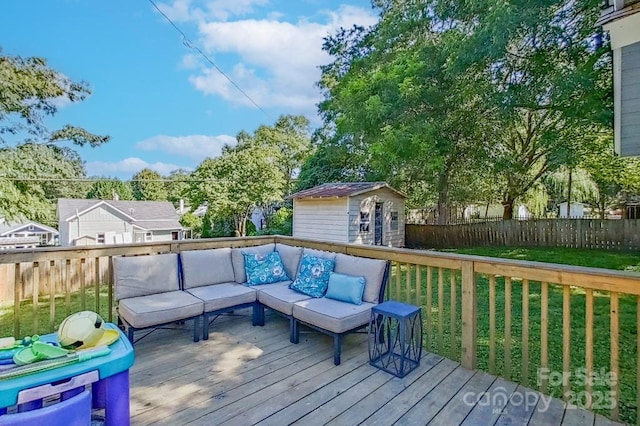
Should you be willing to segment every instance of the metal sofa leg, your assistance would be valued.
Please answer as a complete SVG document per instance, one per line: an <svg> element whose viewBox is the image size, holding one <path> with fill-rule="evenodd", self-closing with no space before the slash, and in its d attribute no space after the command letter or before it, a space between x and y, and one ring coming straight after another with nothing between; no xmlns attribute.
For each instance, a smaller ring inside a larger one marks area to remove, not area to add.
<svg viewBox="0 0 640 426"><path fill-rule="evenodd" d="M290 342L296 344L300 343L299 342L299 325L296 319L292 317L290 319Z"/></svg>
<svg viewBox="0 0 640 426"><path fill-rule="evenodd" d="M207 313L203 313L203 321L202 330L203 340L208 340L209 336L209 317Z"/></svg>
<svg viewBox="0 0 640 426"><path fill-rule="evenodd" d="M339 334L335 334L333 335L334 343L334 365L340 365L341 361L341 345L342 341L341 337L343 337Z"/></svg>
<svg viewBox="0 0 640 426"><path fill-rule="evenodd" d="M201 316L198 316L194 318L194 327L193 338L194 342L198 342L199 341L200 333L200 329L199 325L200 319Z"/></svg>
<svg viewBox="0 0 640 426"><path fill-rule="evenodd" d="M134 345L134 327L133 327L130 325L128 325L127 330L127 336L132 346Z"/></svg>
<svg viewBox="0 0 640 426"><path fill-rule="evenodd" d="M264 315L265 310L263 305L257 302L253 305L252 325L255 326L264 326L265 322Z"/></svg>

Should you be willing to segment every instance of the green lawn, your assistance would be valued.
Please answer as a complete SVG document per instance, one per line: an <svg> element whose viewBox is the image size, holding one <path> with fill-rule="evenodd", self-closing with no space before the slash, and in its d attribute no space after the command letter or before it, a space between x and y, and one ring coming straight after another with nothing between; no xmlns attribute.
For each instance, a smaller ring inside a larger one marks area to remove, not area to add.
<svg viewBox="0 0 640 426"><path fill-rule="evenodd" d="M34 316L34 305L31 299L22 301L20 306L19 327L18 335L14 336L14 327L15 321L13 304L0 305L0 337L13 336L18 339L27 335L46 334L55 331L64 318L72 313L84 310L91 310L96 311L108 322L108 286L102 285L97 301L94 287L87 288L84 295L79 291L71 294L68 300L61 295L55 297L54 309L52 314L49 296L40 296ZM112 321L117 317L113 311Z"/></svg>
<svg viewBox="0 0 640 426"><path fill-rule="evenodd" d="M522 378L522 326L523 310L521 281L514 279L512 283L511 319L510 372L506 372L505 329L505 283L501 276L496 281L496 336L495 373L538 390L537 373L540 362L541 283L530 281L528 298L529 310L529 361L527 367L528 377ZM640 255L589 250L554 249L486 248L454 250L458 253L624 270L640 270ZM636 423L636 313L637 305L635 297L622 296L619 301L620 325L620 416L622 421ZM456 274L456 313L453 325L455 338L451 339L450 271L443 270L444 290L442 348L439 343L438 271L435 267L432 272L432 290L431 329L425 329L426 349L459 360L461 327L461 286L459 273ZM594 292L594 371L609 371L610 337L609 294ZM551 371L562 372L562 286L549 285L549 320L548 347L549 367ZM578 289L572 289L571 306L571 371L577 371L585 366L585 293ZM477 350L478 368L489 372L489 281L487 277L478 275L477 280L478 320L478 345ZM395 267L390 281L389 297L426 306L427 268L422 268L421 301L417 301L415 285L410 295L407 291L404 279L406 272L404 265L399 296L396 288ZM584 399L584 388L573 382L572 389L576 397ZM548 393L558 397L562 397L562 386L549 386ZM595 385L594 390L602 396L609 388ZM597 409L600 414L609 415L609 409ZM415 270L412 270L412 282L415 282Z"/></svg>

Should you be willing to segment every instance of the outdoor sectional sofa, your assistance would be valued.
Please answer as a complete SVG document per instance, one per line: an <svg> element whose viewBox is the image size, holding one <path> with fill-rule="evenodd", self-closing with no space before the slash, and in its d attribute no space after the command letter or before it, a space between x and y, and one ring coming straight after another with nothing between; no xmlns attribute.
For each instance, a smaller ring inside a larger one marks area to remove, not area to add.
<svg viewBox="0 0 640 426"><path fill-rule="evenodd" d="M290 323L290 341L298 344L300 323L332 336L334 340L334 364L340 365L342 336L365 327L369 324L371 308L382 301L389 272L389 262L385 261L286 245L278 242L252 247L210 249L164 254L114 258L114 279L119 318L127 329L129 338L133 342L133 331L170 324L177 321L194 320L193 339L197 342L201 333L204 340L208 339L211 317L243 308L252 308L252 321L254 326L265 325L265 307L287 318ZM364 289L361 302L352 298L346 287L335 289L342 281L332 281L331 297L312 297L290 288L293 279L300 278L302 258L306 259L332 259L334 277L364 277ZM245 264L245 255L256 255L258 259L276 251L288 279L267 284L248 285Z"/></svg>

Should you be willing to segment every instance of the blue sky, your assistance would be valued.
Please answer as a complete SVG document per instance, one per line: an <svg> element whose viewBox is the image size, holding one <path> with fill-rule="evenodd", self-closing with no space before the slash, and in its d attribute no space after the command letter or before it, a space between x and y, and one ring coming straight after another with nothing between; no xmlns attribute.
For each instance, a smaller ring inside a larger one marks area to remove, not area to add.
<svg viewBox="0 0 640 426"><path fill-rule="evenodd" d="M316 104L320 98L314 85L319 76L318 66L329 62L330 58L321 50L322 38L342 27L373 24L377 20L368 0L177 0L156 2L187 36L266 111L268 117L259 110L196 52L183 44L182 38L147 0L16 0L1 2L0 11L4 23L0 27L0 45L4 54L45 57L52 67L74 80L88 81L93 93L85 102L61 106L58 114L46 122L51 129L69 123L99 134L109 134L113 140L100 148L77 148L85 162L89 174L129 178L142 168L149 167L165 175L177 168L194 169L205 157L219 155L223 143L234 143L236 134L241 130L252 132L261 124L273 124L280 114L304 114L317 125Z"/></svg>

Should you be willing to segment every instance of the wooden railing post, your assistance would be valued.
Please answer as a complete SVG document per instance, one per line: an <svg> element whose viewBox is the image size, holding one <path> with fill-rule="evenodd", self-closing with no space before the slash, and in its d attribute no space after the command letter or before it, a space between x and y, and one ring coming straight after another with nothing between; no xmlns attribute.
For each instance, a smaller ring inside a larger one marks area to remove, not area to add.
<svg viewBox="0 0 640 426"><path fill-rule="evenodd" d="M465 367L471 369L476 369L477 311L477 295L475 281L474 263L471 261L466 261L462 263L461 275L462 277L462 339L461 364Z"/></svg>

